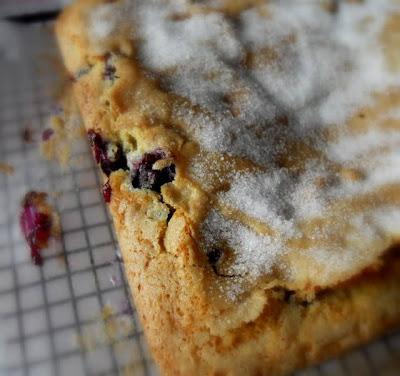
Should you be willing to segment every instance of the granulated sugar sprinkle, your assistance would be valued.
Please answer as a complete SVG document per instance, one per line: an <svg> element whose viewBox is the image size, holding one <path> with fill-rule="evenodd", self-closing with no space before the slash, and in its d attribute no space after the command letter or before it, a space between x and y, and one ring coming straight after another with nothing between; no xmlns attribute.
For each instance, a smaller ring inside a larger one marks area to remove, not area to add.
<svg viewBox="0 0 400 376"><path fill-rule="evenodd" d="M196 13L192 1L128 0L113 4L101 5L91 16L91 37L100 40L109 37L116 30L121 18L132 25L132 37L138 41L138 56L144 66L159 76L165 88L187 99L189 104L174 106L173 116L199 144L204 153L222 153L228 157L241 157L258 167L256 172L231 172L229 189L216 195L221 204L238 210L271 229L274 236L262 235L233 218L228 219L215 209L210 212L203 225L204 250L222 242L234 251L235 259L230 270L254 280L261 275L268 274L283 255L295 255L298 250L288 248L285 242L293 237L315 239L326 233L331 241L317 247L310 246L307 253L333 274L350 270L368 260L368 244L360 248L358 241L347 242L346 257L338 244L345 241L345 234L330 224L320 226L317 233L305 232L303 224L309 220L337 216L336 221L348 223L350 228L357 218L357 239L365 236L373 245L393 231L392 220L400 215L400 208L391 206L389 211L373 202L369 207L379 210L379 216L372 217L371 210L335 209L338 200L355 198L378 189L387 183L400 184L399 126L389 130L378 128L385 119L398 119L398 109L393 108L361 133L348 131L346 122L363 107L374 103L374 94L400 88L400 74L390 69L381 43L383 30L389 17L400 10L400 6L389 0L381 1L367 0L359 3L341 2L337 12L327 12L318 1L296 2L268 1L263 7L246 9L235 17L229 17L218 11L219 1L196 2ZM193 166L194 175L206 181L220 162ZM283 155L294 168L281 167L279 160ZM292 147L298 144L313 151L310 155ZM325 136L331 130L336 136L330 139Z"/></svg>

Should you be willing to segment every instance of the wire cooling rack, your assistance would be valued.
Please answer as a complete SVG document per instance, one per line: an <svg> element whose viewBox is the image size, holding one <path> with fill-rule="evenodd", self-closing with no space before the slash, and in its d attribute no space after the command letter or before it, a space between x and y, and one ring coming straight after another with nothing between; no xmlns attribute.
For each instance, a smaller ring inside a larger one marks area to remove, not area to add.
<svg viewBox="0 0 400 376"><path fill-rule="evenodd" d="M156 375L157 371L150 357L134 308L127 315L126 308L119 310L121 303L129 299L128 288L123 276L121 263L115 262L117 245L108 213L99 193L100 180L86 143L77 141L73 152L72 167L64 171L54 164L45 161L40 157L37 142L26 143L21 135L25 128L31 129L35 140L39 138L54 105L51 92L59 78L47 58L58 54L48 25L13 26L12 41L18 43L14 51L0 51L0 162L12 165L16 169L13 175L0 174L0 336L5 342L5 355L0 370L7 375L75 375ZM31 263L27 247L20 233L18 222L20 200L28 190L46 191L61 218L62 234L61 240L52 244L46 253L44 266L40 269ZM394 334L341 358L301 372L296 375L388 375L400 375L400 334ZM114 307L105 319L123 320L129 328L110 340L108 333L99 342L104 324L104 307ZM90 346L84 345L85 337L90 337L97 332L97 337Z"/></svg>
<svg viewBox="0 0 400 376"><path fill-rule="evenodd" d="M0 290L0 329L6 341L6 364L2 367L7 375L113 375L120 374L148 375L157 373L149 358L143 335L135 314L126 314L129 296L126 283L122 277L122 267L116 258L117 245L107 210L99 193L100 180L85 141L76 141L71 160L72 167L63 171L57 164L47 162L40 156L38 142L25 142L22 136L25 129L29 130L34 140L38 140L54 107L52 93L59 79L51 60L57 54L49 25L10 26L19 46L8 46L16 51L4 51L0 63L0 162L13 166L15 170L11 176L0 174ZM62 237L46 251L44 266L40 268L32 264L27 246L20 233L18 219L21 198L29 190L45 191L61 218ZM113 326L122 325L128 335L109 334L108 322L112 320ZM13 56L10 61L4 56Z"/></svg>

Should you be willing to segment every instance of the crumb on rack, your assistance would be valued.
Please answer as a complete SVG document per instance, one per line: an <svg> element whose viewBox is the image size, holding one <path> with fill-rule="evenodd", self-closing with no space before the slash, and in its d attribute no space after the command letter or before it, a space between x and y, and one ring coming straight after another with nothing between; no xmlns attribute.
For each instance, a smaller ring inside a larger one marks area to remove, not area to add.
<svg viewBox="0 0 400 376"><path fill-rule="evenodd" d="M52 197L55 198L59 198L63 196L63 192L59 191L52 191L48 194Z"/></svg>
<svg viewBox="0 0 400 376"><path fill-rule="evenodd" d="M42 142L40 148L42 154L46 159L50 160L54 160L58 161L61 166L67 166L70 158L70 149L66 142L67 135L65 129L65 124L63 120L58 116L53 116L50 121L51 121L51 127L45 130L42 135ZM52 131L52 137L50 137L50 131Z"/></svg>
<svg viewBox="0 0 400 376"><path fill-rule="evenodd" d="M41 135L40 151L43 157L48 160L57 162L62 167L66 167L70 165L73 146L79 138L83 138L85 134L79 111L72 92L72 85L64 85L63 90L63 94L59 96L58 100L53 106L54 108L53 115L49 117L48 125L43 131Z"/></svg>
<svg viewBox="0 0 400 376"><path fill-rule="evenodd" d="M60 116L52 116L50 119L50 127L45 129L42 133L42 141L40 147L41 154L48 160L55 160L63 167L69 166L70 162L72 145L75 143L72 141L83 136L82 128L80 123L71 125L71 121ZM74 117L74 122L77 120Z"/></svg>
<svg viewBox="0 0 400 376"><path fill-rule="evenodd" d="M58 238L60 234L60 223L59 218L52 207L47 201L48 194L44 192L29 191L24 197L21 203L22 210L19 217L21 230L29 246L32 260L35 265L41 266L43 263L43 258L41 254L42 250L48 247L49 241L52 238Z"/></svg>
<svg viewBox="0 0 400 376"><path fill-rule="evenodd" d="M85 351L92 351L97 347L105 344L114 345L118 343L123 338L128 337L134 333L135 327L130 314L123 312L116 311L110 304L106 304L102 309L100 314L93 326L88 328L81 335L76 337L78 345Z"/></svg>
<svg viewBox="0 0 400 376"><path fill-rule="evenodd" d="M0 163L0 173L7 174L5 175L10 175L14 174L14 170L15 170L13 166L7 163L1 162Z"/></svg>
<svg viewBox="0 0 400 376"><path fill-rule="evenodd" d="M33 133L32 129L28 126L25 126L21 132L21 139L26 143L32 143L33 141Z"/></svg>
<svg viewBox="0 0 400 376"><path fill-rule="evenodd" d="M46 128L42 133L42 141L48 141L54 133L54 130L51 128Z"/></svg>

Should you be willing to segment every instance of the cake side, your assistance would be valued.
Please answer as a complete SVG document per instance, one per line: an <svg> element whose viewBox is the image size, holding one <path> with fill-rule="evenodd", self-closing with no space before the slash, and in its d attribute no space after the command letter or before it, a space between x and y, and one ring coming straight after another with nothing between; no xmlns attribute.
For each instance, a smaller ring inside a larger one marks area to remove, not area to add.
<svg viewBox="0 0 400 376"><path fill-rule="evenodd" d="M198 244L198 229L211 203L216 205L211 195L189 176L188 164L198 152L198 146L174 118L172 104L182 100L177 94L164 91L155 80L149 79L136 59L134 44L119 34L102 45L91 42L87 32L88 14L99 1L81 1L64 11L57 24L57 34L67 68L72 78L75 92L87 129L95 132L103 138L99 154L106 153L101 147L109 147L113 164L103 163L102 168L108 178L111 191L110 206L125 263L125 269L146 334L155 357L166 374L285 374L295 369L338 354L348 348L365 342L400 323L400 291L398 251L392 251L387 259L380 257L369 264L369 272L356 271L351 277L360 276L342 285L334 284L317 291L313 289L312 300L307 299L309 295L293 293L290 282L276 279L252 288L237 301L228 300L216 286L223 284L231 285L230 278L214 268L212 255L203 254ZM157 172L144 170L148 175L139 175L137 187L131 187L129 164L141 163L146 168L144 157L151 158L156 154ZM126 154L138 151L137 159L122 161L111 154L115 148L122 148ZM392 95L391 103L399 100L398 96ZM237 165L247 167L246 162L237 161ZM145 189L141 189L138 183L145 184Z"/></svg>

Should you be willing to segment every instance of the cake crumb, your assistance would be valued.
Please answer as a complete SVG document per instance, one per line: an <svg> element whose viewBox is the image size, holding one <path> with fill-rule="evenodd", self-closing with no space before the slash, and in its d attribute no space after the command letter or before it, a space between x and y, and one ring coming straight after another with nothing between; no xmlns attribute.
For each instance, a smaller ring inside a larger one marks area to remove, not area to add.
<svg viewBox="0 0 400 376"><path fill-rule="evenodd" d="M33 141L33 133L32 129L28 126L26 126L21 132L21 136L22 140L26 143L32 143Z"/></svg>
<svg viewBox="0 0 400 376"><path fill-rule="evenodd" d="M81 348L86 351L92 351L97 347L103 345L115 345L120 342L121 339L128 337L135 333L135 327L132 319L132 315L128 315L123 312L114 309L112 305L105 303L93 326L87 328L81 335L76 337L76 341Z"/></svg>
<svg viewBox="0 0 400 376"><path fill-rule="evenodd" d="M1 162L0 163L0 173L2 173L8 175L13 175L15 170L13 166L7 163Z"/></svg>
<svg viewBox="0 0 400 376"><path fill-rule="evenodd" d="M42 132L41 136L40 151L43 157L50 161L56 161L61 167L65 168L71 165L72 150L78 139L83 139L86 135L76 102L73 96L71 85L65 87L62 95L55 106L58 110L48 120L48 126Z"/></svg>

